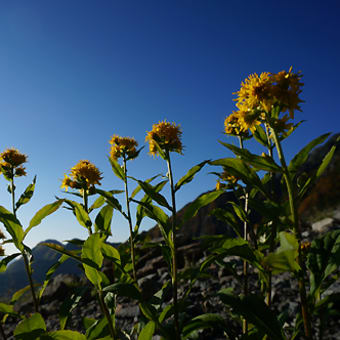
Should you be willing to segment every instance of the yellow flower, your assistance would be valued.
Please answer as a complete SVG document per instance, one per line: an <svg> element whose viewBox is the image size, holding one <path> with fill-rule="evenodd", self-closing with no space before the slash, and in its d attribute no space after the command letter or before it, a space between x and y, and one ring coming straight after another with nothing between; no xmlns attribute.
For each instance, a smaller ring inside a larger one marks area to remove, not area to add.
<svg viewBox="0 0 340 340"><path fill-rule="evenodd" d="M239 91L235 92L235 94L238 94L238 98L234 100L237 101L236 105L240 110L244 112L251 111L255 109L263 108L267 112L271 109L272 103L270 96L270 91L272 80L269 72L264 72L259 76L255 73L249 76L245 81L241 83L241 87Z"/></svg>
<svg viewBox="0 0 340 340"><path fill-rule="evenodd" d="M155 155L159 152L157 151L156 142L161 149L168 152L172 151L177 152L181 154L183 148L182 143L180 138L182 133L179 125L175 126L177 124L168 122L165 120L153 125L152 130L147 133L145 140L149 142L149 148L150 154Z"/></svg>
<svg viewBox="0 0 340 340"><path fill-rule="evenodd" d="M254 133L256 126L261 124L261 120L260 119L261 117L262 116L257 113L256 113L249 111L239 111L238 114L239 123L241 127L241 129L247 131L248 129L252 132Z"/></svg>
<svg viewBox="0 0 340 340"><path fill-rule="evenodd" d="M276 74L272 74L273 84L272 91L272 95L276 100L282 107L283 112L288 110L291 118L294 118L294 110L298 110L301 111L299 104L304 101L299 98L299 94L302 92L301 88L304 84L300 81L302 77L301 72L295 73L292 72L292 66L288 72L282 71Z"/></svg>
<svg viewBox="0 0 340 340"><path fill-rule="evenodd" d="M126 155L128 159L132 159L136 157L138 153L136 148L138 145L137 141L133 138L127 137L120 137L116 135L114 135L111 140L110 143L112 145L110 153L111 158L115 160L116 160L122 156Z"/></svg>
<svg viewBox="0 0 340 340"><path fill-rule="evenodd" d="M71 168L71 173L69 178L66 174L64 177L61 187L66 190L70 187L76 189L88 189L96 184L100 185L101 183L99 182L102 178L101 174L97 167L87 160L80 160L78 164Z"/></svg>
<svg viewBox="0 0 340 340"><path fill-rule="evenodd" d="M27 156L23 154L22 154L16 149L12 148L6 150L0 154L0 158L3 163L6 163L10 165L14 168L19 166L24 163L27 162Z"/></svg>
<svg viewBox="0 0 340 340"><path fill-rule="evenodd" d="M225 120L224 123L225 129L225 133L227 134L239 136L243 136L247 137L249 134L248 135L248 130L243 127L240 122L239 112L232 111L234 112L228 116Z"/></svg>
<svg viewBox="0 0 340 340"><path fill-rule="evenodd" d="M13 179L14 176L25 176L26 174L25 168L21 165L26 162L27 162L27 157L25 154L21 154L18 150L14 148L11 148L6 150L0 154L0 170L8 180Z"/></svg>

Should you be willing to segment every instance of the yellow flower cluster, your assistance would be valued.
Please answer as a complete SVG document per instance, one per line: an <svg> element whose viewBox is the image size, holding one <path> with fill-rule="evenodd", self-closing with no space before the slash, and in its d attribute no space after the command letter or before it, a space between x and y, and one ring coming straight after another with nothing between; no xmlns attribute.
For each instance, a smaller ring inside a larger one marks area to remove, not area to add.
<svg viewBox="0 0 340 340"><path fill-rule="evenodd" d="M91 186L92 187L96 184L100 185L100 181L102 178L101 174L97 167L87 160L80 160L78 164L71 168L70 177L65 174L61 187L66 189L64 190L68 190L68 186L74 189L84 189L88 190Z"/></svg>
<svg viewBox="0 0 340 340"><path fill-rule="evenodd" d="M127 159L131 159L135 158L138 154L136 147L138 146L138 145L137 141L133 138L126 137L122 137L115 135L110 139L110 144L112 145L110 153L111 158L115 160L123 156L127 156Z"/></svg>
<svg viewBox="0 0 340 340"><path fill-rule="evenodd" d="M156 142L162 150L169 152L173 151L181 154L183 149L182 143L180 138L182 133L180 126L173 123L168 122L165 120L153 125L152 130L148 132L145 140L149 142L149 148L150 154L155 155L159 152L157 151Z"/></svg>
<svg viewBox="0 0 340 340"><path fill-rule="evenodd" d="M225 188L231 188L235 186L239 179L229 173L225 170L219 175L219 178L221 178L217 181L216 186L216 190L219 190ZM228 184L221 183L222 180Z"/></svg>
<svg viewBox="0 0 340 340"><path fill-rule="evenodd" d="M4 174L6 178L11 179L15 177L25 176L26 174L25 168L21 165L26 162L27 162L27 157L25 154L21 154L18 150L14 148L11 148L6 150L0 154L0 171Z"/></svg>
<svg viewBox="0 0 340 340"><path fill-rule="evenodd" d="M282 118L272 117L279 133L292 128L293 124L287 122L289 118L294 119L294 110L301 110L299 105L302 101L299 97L303 83L301 83L301 77L300 73L293 73L291 67L288 72L282 71L276 74L272 74L267 72L261 73L259 77L256 73L251 75L241 83L241 89L234 93L238 96L235 100L238 111L233 113L225 119L225 133L235 135L241 135L249 130L254 132L257 125L259 125L265 120L265 116L271 114L273 107L278 106L280 112L289 111L289 115Z"/></svg>

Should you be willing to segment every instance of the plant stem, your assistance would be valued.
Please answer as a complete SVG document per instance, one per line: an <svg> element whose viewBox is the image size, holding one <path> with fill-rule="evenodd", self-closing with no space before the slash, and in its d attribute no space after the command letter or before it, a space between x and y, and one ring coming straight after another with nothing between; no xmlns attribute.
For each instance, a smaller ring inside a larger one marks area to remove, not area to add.
<svg viewBox="0 0 340 340"><path fill-rule="evenodd" d="M110 333L113 340L116 338L116 331L114 326L112 320L110 313L105 303L102 291L101 289L97 289L99 302L100 302L100 305L102 312L107 320Z"/></svg>
<svg viewBox="0 0 340 340"><path fill-rule="evenodd" d="M243 292L244 296L248 296L248 264L246 260L243 260ZM245 188L244 189L244 211L247 216L248 210L248 194ZM248 225L247 221L244 221L243 230L244 228L243 236L244 240L248 242ZM243 335L248 333L248 322L246 318L244 318L242 322L242 331ZM238 136L240 147L242 149L244 149L244 146L242 136Z"/></svg>
<svg viewBox="0 0 340 340"><path fill-rule="evenodd" d="M96 291L98 295L100 306L102 313L107 320L110 333L113 340L115 339L115 331L110 313L105 303L102 291L100 287L95 286ZM83 198L84 208L87 214L88 212L88 197L87 190L84 185L83 192ZM92 231L91 227L88 227L89 235L90 236L92 235Z"/></svg>
<svg viewBox="0 0 340 340"><path fill-rule="evenodd" d="M268 270L268 283L266 299L266 303L269 307L270 306L272 301L272 272ZM274 222L271 229L270 240L269 253L271 253L274 251L275 245L276 231L277 233L276 227L276 223ZM265 125L265 130L267 139L268 147L267 146L268 151L268 155L272 158L273 156L271 140L270 140L268 124L266 122ZM273 174L274 173L270 172L270 181L271 188L270 193L272 196L273 192L273 185L272 187L273 181Z"/></svg>
<svg viewBox="0 0 340 340"><path fill-rule="evenodd" d="M83 190L83 201L84 209L88 214L88 198L87 189L84 187L86 186L85 184L82 190ZM87 227L89 235L93 234L92 233L91 225Z"/></svg>
<svg viewBox="0 0 340 340"><path fill-rule="evenodd" d="M279 159L283 170L283 174L286 185L289 198L289 202L292 219L294 233L298 241L298 263L301 268L297 274L298 283L301 305L301 309L304 326L305 335L307 339L313 339L312 333L310 316L308 308L308 303L306 293L305 281L304 274L304 262L303 257L301 253L301 232L299 222L295 196L292 181L288 169L280 142L277 134L275 129L271 128L275 145L277 150Z"/></svg>
<svg viewBox="0 0 340 340"><path fill-rule="evenodd" d="M172 244L173 246L171 250L172 256L172 284L173 288L174 310L174 316L175 330L176 340L180 340L180 333L178 315L178 293L177 270L177 256L176 233L176 207L175 194L173 176L169 151L167 151L167 157L168 173L171 191L172 205Z"/></svg>
<svg viewBox="0 0 340 340"><path fill-rule="evenodd" d="M26 271L28 278L30 286L31 293L34 305L35 311L35 312L39 312L39 306L37 298L34 289L34 285L32 277L32 270L30 262L27 255L26 251L22 250L21 253L23 257ZM13 169L12 168L12 174L10 182L11 184L11 188L12 206L13 214L16 218L15 197L14 173Z"/></svg>
<svg viewBox="0 0 340 340"><path fill-rule="evenodd" d="M137 282L136 270L135 261L135 253L133 237L133 233L131 216L129 200L128 186L127 181L127 162L125 152L123 156L124 172L124 176L125 192L126 204L128 220L130 233L130 247L132 264L134 281Z"/></svg>

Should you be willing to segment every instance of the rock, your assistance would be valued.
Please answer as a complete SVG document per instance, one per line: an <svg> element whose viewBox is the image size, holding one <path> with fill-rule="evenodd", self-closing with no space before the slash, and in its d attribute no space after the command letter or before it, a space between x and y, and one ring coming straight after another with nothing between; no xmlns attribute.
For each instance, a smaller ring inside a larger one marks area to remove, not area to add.
<svg viewBox="0 0 340 340"><path fill-rule="evenodd" d="M333 224L334 223L334 219L329 217L327 217L312 224L312 230L318 232L324 232L328 230Z"/></svg>

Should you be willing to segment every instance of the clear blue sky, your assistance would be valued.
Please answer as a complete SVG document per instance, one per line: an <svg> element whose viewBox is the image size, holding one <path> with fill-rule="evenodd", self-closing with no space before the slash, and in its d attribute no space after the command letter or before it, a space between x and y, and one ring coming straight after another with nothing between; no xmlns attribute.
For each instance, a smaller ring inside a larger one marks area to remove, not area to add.
<svg viewBox="0 0 340 340"><path fill-rule="evenodd" d="M146 132L160 120L165 119L181 124L183 131L184 156L174 156L174 169L177 180L192 166L204 160L230 156L217 140L227 140L223 133L223 120L234 108L232 92L237 91L242 80L251 73L264 71L277 72L290 67L303 72L303 112L296 115L297 120L307 120L290 139L286 146L289 156L313 138L325 132L339 132L339 99L340 1L306 1L138 0L59 0L1 1L0 8L0 105L1 127L0 150L13 146L30 157L27 166L28 176L17 180L18 191L22 191L37 174L37 189L31 202L19 210L19 217L26 226L31 217L42 205L52 202L55 195L63 196L59 186L64 174L81 159L89 159L103 172L103 189L121 189L121 183L114 177L107 159L110 138L114 134L134 137L143 146ZM48 238L62 240L87 237L85 229L77 224L69 211L61 209L32 231L27 240L29 247ZM129 164L130 174L144 180L159 172L166 173L162 159L150 157L146 148L138 159ZM207 168L178 195L179 208L201 193L214 187L215 177L207 173L212 170ZM128 236L128 225L116 214L112 225L113 241L125 241ZM6 190L7 182L0 177L0 204L10 209L10 199ZM154 223L146 221L144 229L151 227Z"/></svg>

